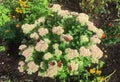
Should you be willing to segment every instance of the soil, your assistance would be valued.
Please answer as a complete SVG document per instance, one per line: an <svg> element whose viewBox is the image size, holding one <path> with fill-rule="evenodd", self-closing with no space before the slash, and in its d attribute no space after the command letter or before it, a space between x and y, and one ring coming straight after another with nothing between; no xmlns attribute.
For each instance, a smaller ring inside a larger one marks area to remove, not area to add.
<svg viewBox="0 0 120 82"><path fill-rule="evenodd" d="M116 71L111 77L109 81L110 82L120 82L120 43L119 43L115 45L112 45L105 47L106 53L108 57L109 58L106 58L104 67L102 68L103 70L102 69L103 75L106 74L108 75L114 71Z"/></svg>

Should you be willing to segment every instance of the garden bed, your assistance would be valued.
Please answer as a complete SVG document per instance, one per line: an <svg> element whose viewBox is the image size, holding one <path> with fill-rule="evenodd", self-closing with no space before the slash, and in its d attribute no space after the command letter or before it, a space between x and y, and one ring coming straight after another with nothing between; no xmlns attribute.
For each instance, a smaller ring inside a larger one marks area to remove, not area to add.
<svg viewBox="0 0 120 82"><path fill-rule="evenodd" d="M3 82L8 82L6 81L11 80L11 82L54 82L54 80L49 78L45 78L39 77L35 74L31 75L29 75L26 73L20 73L18 69L18 62L22 57L17 54L13 53L14 54L9 56L5 53L7 52L0 52L0 81ZM105 64L102 69L103 73L102 71L103 75L108 75L114 71L116 71L111 77L109 81L107 82L119 82L120 80L120 70L119 72L120 68L119 66L120 64L120 43L119 43L115 45L112 45L105 47L105 51L108 57L104 59ZM16 47L15 49L16 46L13 46L12 47L15 51Z"/></svg>
<svg viewBox="0 0 120 82"><path fill-rule="evenodd" d="M16 1L12 0L14 4L10 4L9 0L4 1L0 1L0 9L3 9L3 11L0 11L1 16L0 20L2 20L0 23L0 33L1 31L0 38L0 82L79 82L91 82L89 81L96 82L120 82L120 66L119 68L120 62L120 25L119 16L120 8L119 10L120 2L118 1L104 1L104 3L96 1L83 1L75 0L77 1L71 0L55 0L58 4L54 4L54 1L51 0L52 4L46 0L44 1L40 0L32 1L20 0ZM8 3L9 7L6 7ZM37 3L39 7L35 5ZM91 6L92 3L95 6ZM12 7L15 6L15 8Z"/></svg>

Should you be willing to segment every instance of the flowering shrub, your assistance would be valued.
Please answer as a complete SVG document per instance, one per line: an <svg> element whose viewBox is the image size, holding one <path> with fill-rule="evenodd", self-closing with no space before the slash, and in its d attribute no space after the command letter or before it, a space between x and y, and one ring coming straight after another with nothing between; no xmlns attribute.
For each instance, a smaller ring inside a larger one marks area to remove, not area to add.
<svg viewBox="0 0 120 82"><path fill-rule="evenodd" d="M103 62L99 60L103 55L103 53L99 47L97 46L101 41L102 34L105 33L100 29L96 28L93 23L89 21L89 16L84 13L79 13L61 10L61 6L60 6L56 4L51 8L55 13L52 14L45 18L41 17L39 19L35 20L34 24L26 24L22 25L22 30L26 37L21 43L23 43L19 46L20 54L20 55L24 55L25 59L24 61L20 61L18 69L22 72L25 71L29 74L31 74L37 72L39 76L46 77L57 78L63 82L67 81L68 82L69 80L69 76L73 77L75 81L86 82L91 82L89 81L96 82L102 82L104 81L104 77L100 76L101 72L100 70L103 64ZM58 9L56 9L56 6L59 6ZM95 67L91 65L96 64Z"/></svg>

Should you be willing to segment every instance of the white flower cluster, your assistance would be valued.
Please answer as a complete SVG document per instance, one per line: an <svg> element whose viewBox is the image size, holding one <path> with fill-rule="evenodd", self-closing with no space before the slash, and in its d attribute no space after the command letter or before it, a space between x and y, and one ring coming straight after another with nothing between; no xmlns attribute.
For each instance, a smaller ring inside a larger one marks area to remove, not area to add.
<svg viewBox="0 0 120 82"><path fill-rule="evenodd" d="M40 19L35 20L34 24L37 25L40 23L45 22L45 18L43 17L38 18Z"/></svg>
<svg viewBox="0 0 120 82"><path fill-rule="evenodd" d="M68 48L65 50L67 59L71 59L70 60L75 58L78 57L79 54L77 50Z"/></svg>
<svg viewBox="0 0 120 82"><path fill-rule="evenodd" d="M22 61L21 60L18 64L18 69L20 72L24 72L24 67L25 63Z"/></svg>
<svg viewBox="0 0 120 82"><path fill-rule="evenodd" d="M89 38L85 35L81 35L80 38L80 40L82 44L85 43L89 42Z"/></svg>
<svg viewBox="0 0 120 82"><path fill-rule="evenodd" d="M23 44L19 46L19 50L20 50L22 55L27 59L27 58L31 57L31 56L33 52L34 51L32 46L28 47L24 44Z"/></svg>
<svg viewBox="0 0 120 82"><path fill-rule="evenodd" d="M62 27L58 26L57 27L53 27L52 32L58 35L64 34L63 33L64 31Z"/></svg>
<svg viewBox="0 0 120 82"><path fill-rule="evenodd" d="M89 48L91 52L93 60L93 62L98 63L98 61L101 57L102 59L103 53L100 48L96 45L91 45ZM94 62L94 60L95 60L95 61Z"/></svg>
<svg viewBox="0 0 120 82"><path fill-rule="evenodd" d="M73 41L73 37L69 34L63 34L60 36L60 40L66 43L69 43L72 39Z"/></svg>
<svg viewBox="0 0 120 82"><path fill-rule="evenodd" d="M44 35L48 34L48 30L45 28L40 28L38 31L38 32L40 36L44 36Z"/></svg>
<svg viewBox="0 0 120 82"><path fill-rule="evenodd" d="M48 52L49 53L44 54L43 58L46 60L50 60L48 59L52 58L52 54Z"/></svg>
<svg viewBox="0 0 120 82"><path fill-rule="evenodd" d="M32 61L27 64L28 68L27 70L28 74L31 74L36 72L37 71L38 71L39 66L37 65Z"/></svg>
<svg viewBox="0 0 120 82"><path fill-rule="evenodd" d="M35 21L34 24L23 24L21 28L22 28L23 32L23 33L27 34L31 32L38 24L45 21L44 17L41 17Z"/></svg>
<svg viewBox="0 0 120 82"><path fill-rule="evenodd" d="M93 60L93 63L98 63L98 61L101 57L102 59L103 53L100 48L96 45L92 45L87 48L83 47L82 46L79 50L80 54L81 55L85 57L88 56L92 56Z"/></svg>
<svg viewBox="0 0 120 82"><path fill-rule="evenodd" d="M62 10L60 5L58 4L54 4L51 8L54 12L58 12L58 15L62 16L69 15L69 11L67 10Z"/></svg>
<svg viewBox="0 0 120 82"><path fill-rule="evenodd" d="M69 15L75 15L77 19L76 21L79 21L80 24L86 27L87 26L88 31L89 31L95 35L91 35L91 38L86 32L86 34L84 33L79 36L76 36L76 37L71 34L65 33L64 27L53 25L53 28L44 28L44 26L39 28L32 33L30 33L35 27L38 24L45 21L44 18L39 18L38 21L37 19L33 25L26 24L22 26L23 31L26 35L27 33L31 34L29 36L30 38L35 40L35 43L31 44L33 46L28 46L24 44L22 44L19 48L21 52L21 53L26 59L34 57L33 56L33 52L38 52L36 53L42 52L43 54L40 53L42 59L40 63L40 65L36 65L32 60L30 61L26 61L28 62L27 66L28 68L27 70L29 74L30 74L34 73L40 69L45 71L42 74L42 72L38 74L44 77L52 77L57 76L58 72L61 70L67 70L69 74L73 74L78 71L78 68L81 64L82 66L84 62L79 59L81 57L91 57L93 62L94 63L98 63L99 59L102 58L103 54L103 53L99 47L98 48L97 44L100 44L101 40L100 39L103 33L104 32L100 29L96 28L93 23L89 21L89 16L84 13L81 13L71 12L67 10L61 10L61 6L57 4L55 4L51 9L56 12L58 12L58 14L62 16ZM74 44L74 39L77 37L78 37L81 44L80 45L77 49L70 47L70 42ZM64 63L68 63L66 65L67 69L64 69L64 64ZM49 35L53 35L57 36L57 38L53 38L54 37ZM86 46L83 45L87 43L90 43ZM62 61L62 58L64 58L65 61ZM51 36L53 39L55 40L51 40ZM61 49L61 45L63 49ZM31 28L28 28L29 26ZM80 28L85 28L83 27L82 27ZM51 34L48 33L53 33ZM28 27L26 27L27 25Z"/></svg>
<svg viewBox="0 0 120 82"><path fill-rule="evenodd" d="M30 34L30 38L36 39L36 41L39 37L39 36L35 31L34 33Z"/></svg>
<svg viewBox="0 0 120 82"><path fill-rule="evenodd" d="M89 21L87 22L88 30L95 32L98 38L101 38L102 37L102 33L103 35L104 33L102 29L95 28L97 27L91 22Z"/></svg>
<svg viewBox="0 0 120 82"><path fill-rule="evenodd" d="M84 13L80 13L80 15L79 13L77 17L78 21L82 24L80 25L85 25L89 20L89 16L88 15Z"/></svg>
<svg viewBox="0 0 120 82"><path fill-rule="evenodd" d="M71 70L73 72L78 70L78 66L79 64L74 61L71 61L69 65L71 68L70 72Z"/></svg>
<svg viewBox="0 0 120 82"><path fill-rule="evenodd" d="M31 31L37 26L33 24L23 24L25 25L21 25L23 26L21 27L23 31L23 33L27 34Z"/></svg>
<svg viewBox="0 0 120 82"><path fill-rule="evenodd" d="M88 30L95 32L100 39L101 37L104 32L100 29L96 28L96 26L90 21L89 20L89 16L87 14L83 13L79 13L66 10L62 10L61 6L58 4L54 4L52 8L51 6L51 8L53 11L58 13L58 14L62 16L69 15L73 15L77 16L77 20L82 24L80 25L84 25L82 26L87 25L88 26Z"/></svg>
<svg viewBox="0 0 120 82"><path fill-rule="evenodd" d="M38 51L45 52L47 50L48 46L48 45L45 41L41 40L38 42L37 43L35 47L35 50Z"/></svg>

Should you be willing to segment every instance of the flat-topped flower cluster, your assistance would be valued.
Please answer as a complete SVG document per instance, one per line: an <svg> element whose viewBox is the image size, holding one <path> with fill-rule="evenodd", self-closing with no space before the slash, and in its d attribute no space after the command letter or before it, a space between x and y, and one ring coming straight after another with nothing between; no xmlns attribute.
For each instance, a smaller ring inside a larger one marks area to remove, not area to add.
<svg viewBox="0 0 120 82"><path fill-rule="evenodd" d="M49 18L42 18L42 17L35 21L34 24L26 24L22 25L22 29L27 38L23 40L21 45L19 46L20 54L21 56L22 54L25 58L25 61L20 61L18 69L21 71L19 72L27 71L29 75L30 74L37 72L38 72L38 75L45 77L53 77L51 78L59 77L60 79L64 79L68 76L67 75L75 76L73 75L79 75L84 77L81 78L85 78L89 76L89 71L90 70L84 69L87 67L91 67L91 65L95 63L98 64L100 60L98 59L102 58L103 54L103 53L99 47L98 48L97 44L100 44L102 35L104 32L100 29L96 28L92 22L90 20L89 22L89 17L87 14L83 13L70 12L69 10L67 14L64 13L65 16L59 14L62 14L61 10L58 9L54 11L59 13L58 14L54 13L50 16L47 17ZM84 73L88 73L88 76L84 76L83 74ZM57 6L61 7L59 5L55 5ZM54 9L54 5L52 9Z"/></svg>

